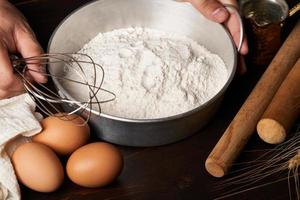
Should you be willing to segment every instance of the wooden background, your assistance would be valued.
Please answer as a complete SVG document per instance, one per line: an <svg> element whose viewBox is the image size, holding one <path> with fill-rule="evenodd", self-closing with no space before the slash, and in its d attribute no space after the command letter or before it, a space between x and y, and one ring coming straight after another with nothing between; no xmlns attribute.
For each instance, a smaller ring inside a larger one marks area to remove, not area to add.
<svg viewBox="0 0 300 200"><path fill-rule="evenodd" d="M249 70L247 74L242 76L236 77L226 94L225 99L219 111L211 122L203 129L191 137L177 143L161 147L145 148L141 148L119 147L124 156L125 162L125 166L122 173L116 182L106 187L97 189L89 189L80 187L72 183L66 178L64 184L58 191L48 194L37 193L22 186L22 195L24 200L85 200L90 199L121 200L149 199L162 200L187 200L212 199L222 194L218 191L214 187L221 184L221 179L217 179L210 176L204 169L204 162L208 155L255 84L264 69L263 67L256 67L250 65L252 59L248 59L248 64ZM25 15L35 32L42 46L46 49L48 41L55 27L73 10L90 1L87 0L30 0L28 1L12 1ZM250 199L263 200L267 199L278 200L285 200L289 198L287 180L267 186L246 192L227 199ZM272 147L261 142L255 134L255 135L249 143L237 163L247 160L253 160L262 153L254 150L260 149L267 149ZM292 26L298 15L289 21L284 32L284 36L288 33ZM290 5L297 1L289 1Z"/></svg>

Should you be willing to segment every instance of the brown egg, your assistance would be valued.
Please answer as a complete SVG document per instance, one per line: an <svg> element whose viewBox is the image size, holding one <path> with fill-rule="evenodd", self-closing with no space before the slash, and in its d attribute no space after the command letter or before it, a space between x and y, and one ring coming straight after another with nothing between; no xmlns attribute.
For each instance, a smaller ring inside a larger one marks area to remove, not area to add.
<svg viewBox="0 0 300 200"><path fill-rule="evenodd" d="M41 192L52 192L59 188L62 183L64 179L64 172L63 167L60 161L57 156L50 148L45 145L37 143L25 143L17 148L12 157L12 161L18 180L26 186L36 191Z"/></svg>
<svg viewBox="0 0 300 200"><path fill-rule="evenodd" d="M84 146L76 150L70 157L67 163L66 169L68 177L75 183L81 186L88 187L99 187L104 186L114 181L121 171L123 166L123 160L122 156L120 152L117 148L110 144L101 142L96 142Z"/></svg>
<svg viewBox="0 0 300 200"><path fill-rule="evenodd" d="M90 130L88 124L84 123L84 119L74 114L69 116L68 115L68 119L64 120L54 116L50 116L42 120L41 123L43 130L32 138L34 142L45 144L51 148L57 153L61 155L70 155L74 151L80 147L86 144L89 138L90 134Z"/></svg>

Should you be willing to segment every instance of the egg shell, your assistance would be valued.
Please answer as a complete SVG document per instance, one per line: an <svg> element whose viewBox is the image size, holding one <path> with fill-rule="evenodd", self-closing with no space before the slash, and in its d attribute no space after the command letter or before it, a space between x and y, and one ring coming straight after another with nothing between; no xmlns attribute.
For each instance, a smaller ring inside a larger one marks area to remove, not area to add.
<svg viewBox="0 0 300 200"><path fill-rule="evenodd" d="M55 153L51 149L45 145L37 143L25 143L17 148L12 157L12 161L15 171L18 180L23 184L33 190L40 192L52 192L59 188L62 183L64 179L64 170L62 165L59 159Z"/></svg>
<svg viewBox="0 0 300 200"><path fill-rule="evenodd" d="M61 118L54 116L50 116L42 120L41 123L43 130L32 138L33 141L44 144L53 149L57 154L62 155L69 155L77 149L82 146L86 144L89 139L90 135L90 130L88 125L82 118L77 115L74 114L67 117L69 118Z"/></svg>
<svg viewBox="0 0 300 200"><path fill-rule="evenodd" d="M123 167L123 160L122 156L120 152L117 148L110 144L101 142L96 142L84 146L76 150L70 157L67 162L66 170L69 178L75 183L81 186L86 187L91 187L91 188L104 186L114 181L119 174L120 174Z"/></svg>

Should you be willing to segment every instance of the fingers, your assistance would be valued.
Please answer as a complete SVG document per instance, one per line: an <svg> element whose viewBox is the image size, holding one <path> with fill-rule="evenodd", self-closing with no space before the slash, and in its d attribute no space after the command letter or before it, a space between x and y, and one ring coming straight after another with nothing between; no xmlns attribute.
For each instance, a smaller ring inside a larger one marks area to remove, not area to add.
<svg viewBox="0 0 300 200"><path fill-rule="evenodd" d="M10 61L6 45L2 42L0 41L0 90L0 99L5 98L7 98L23 92L24 91L23 84L22 82L14 72Z"/></svg>
<svg viewBox="0 0 300 200"><path fill-rule="evenodd" d="M23 27L25 28L17 28L15 31L16 39L15 37L17 49L21 54L24 58L39 56L43 53L43 51L32 32L28 27ZM45 76L45 72L46 72L45 66L40 63L36 62L37 63L30 64L28 65L30 78L39 83L46 83L48 79L47 80L47 76Z"/></svg>
<svg viewBox="0 0 300 200"><path fill-rule="evenodd" d="M242 46L239 52L241 55L245 55L248 54L249 49L248 48L248 41L246 35L243 40Z"/></svg>
<svg viewBox="0 0 300 200"><path fill-rule="evenodd" d="M226 22L225 24L227 27L230 33L231 34L236 45L237 46L239 45L241 38L240 39L240 34L242 30L241 30L240 23L237 17L237 13L231 11L231 14L229 18ZM248 44L247 39L244 33L244 36L241 48L239 52L240 54L245 55L248 53Z"/></svg>
<svg viewBox="0 0 300 200"><path fill-rule="evenodd" d="M219 1L215 0L182 0L188 2L189 2L197 9L206 17L216 22L221 23L225 22L229 16L229 13Z"/></svg>
<svg viewBox="0 0 300 200"><path fill-rule="evenodd" d="M238 46L240 41L240 33L241 29L240 26L239 21L237 18L237 13L231 11L230 14L230 16L226 23L227 26L230 32L233 37L236 46ZM241 48L239 52L242 55L246 55L248 52L248 43L246 35L244 33L244 36ZM235 0L219 0L223 5L227 4L235 6L237 9L238 7L238 2ZM244 63L243 65L245 66ZM244 69L243 71L245 71Z"/></svg>
<svg viewBox="0 0 300 200"><path fill-rule="evenodd" d="M241 55L245 55L248 54L249 51L248 42L247 36L244 34L244 36L241 49L240 48L240 53Z"/></svg>

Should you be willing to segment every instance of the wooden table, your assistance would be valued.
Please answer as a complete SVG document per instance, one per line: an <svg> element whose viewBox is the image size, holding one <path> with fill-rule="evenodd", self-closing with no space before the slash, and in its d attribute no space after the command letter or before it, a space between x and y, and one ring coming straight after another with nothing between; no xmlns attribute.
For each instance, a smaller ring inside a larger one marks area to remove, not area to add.
<svg viewBox="0 0 300 200"><path fill-rule="evenodd" d="M22 195L24 200L56 200L60 199L67 200L83 200L92 199L119 200L136 199L175 200L179 199L184 200L212 199L221 194L215 190L214 186L220 184L220 179L213 178L205 171L204 164L206 158L237 111L252 89L264 69L258 69L251 66L249 71L246 75L238 77L234 80L230 87L220 110L209 124L195 135L177 143L161 147L145 148L141 148L119 147L124 155L125 162L125 166L122 173L116 182L106 187L97 189L89 189L80 187L72 183L66 178L64 184L58 191L48 194L38 193L30 190L22 186ZM25 1L13 1L28 19L43 47L46 49L48 41L53 31L63 18L67 16L71 11L89 1L87 0L30 0L23 3ZM237 195L227 199L252 199L263 200L268 199L285 200L289 198L287 181L271 184L271 185ZM246 150L252 150L272 147L262 143L255 134L255 135L249 143ZM260 152L247 152L245 151L238 162L245 159L252 160L262 153Z"/></svg>

